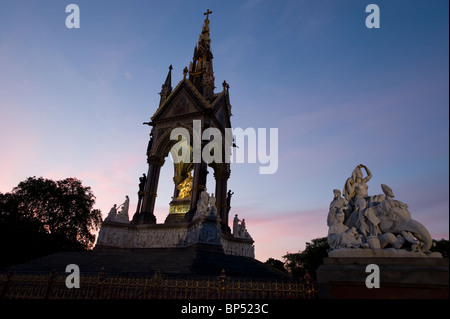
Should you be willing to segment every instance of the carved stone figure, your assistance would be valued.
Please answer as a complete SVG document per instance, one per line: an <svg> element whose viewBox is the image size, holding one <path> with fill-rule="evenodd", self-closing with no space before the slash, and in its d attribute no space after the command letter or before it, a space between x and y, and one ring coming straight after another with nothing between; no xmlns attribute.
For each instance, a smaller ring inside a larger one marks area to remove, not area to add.
<svg viewBox="0 0 450 319"><path fill-rule="evenodd" d="M240 228L240 224L239 224L241 220L239 219L237 214L235 214L235 216L233 220L233 235L234 237L238 237L239 235Z"/></svg>
<svg viewBox="0 0 450 319"><path fill-rule="evenodd" d="M361 188L361 193L364 197L368 196L368 189L367 182L372 178L372 174L368 168L365 165L361 164L354 169L350 178L348 178L345 184L343 194L347 201L350 201L356 194L355 189L358 184ZM368 175L363 179L363 174L361 168L364 168L367 174Z"/></svg>
<svg viewBox="0 0 450 319"><path fill-rule="evenodd" d="M116 216L115 221L129 223L129 216L128 212L129 208L129 199L128 195L124 196L126 197L125 202L118 207L122 207L120 211Z"/></svg>
<svg viewBox="0 0 450 319"><path fill-rule="evenodd" d="M387 233L400 234L409 242L413 244L412 249L416 251L428 252L432 246L432 239L428 230L419 222L411 218L411 215L406 204L399 201L388 198L376 206L368 208L369 212L373 212L379 221L377 225L381 233Z"/></svg>
<svg viewBox="0 0 450 319"><path fill-rule="evenodd" d="M227 206L230 207L231 202L231 198L234 193L235 192L233 192L230 190L228 190L227 195L226 202L227 200Z"/></svg>
<svg viewBox="0 0 450 319"><path fill-rule="evenodd" d="M368 221L368 217L367 219L365 214L367 206L367 202L363 196L364 191L362 185L356 185L355 190L355 195L353 199L354 205L354 214L357 214L357 227L361 234L368 238L369 234L374 235L372 224Z"/></svg>
<svg viewBox="0 0 450 319"><path fill-rule="evenodd" d="M206 215L208 209L209 199L209 195L205 190L200 193L200 197L197 203L197 209L193 219L194 220L204 215Z"/></svg>
<svg viewBox="0 0 450 319"><path fill-rule="evenodd" d="M233 222L233 236L237 238L243 238L252 239L246 228L246 226L245 219L242 219L241 223L239 223L240 221L237 214L236 214L234 219Z"/></svg>
<svg viewBox="0 0 450 319"><path fill-rule="evenodd" d="M142 192L144 191L145 186L147 179L146 175L144 173L143 176L139 178L140 183L139 184L139 191Z"/></svg>
<svg viewBox="0 0 450 319"><path fill-rule="evenodd" d="M244 236L246 232L246 228L245 219L242 219L240 226L239 235L240 237L244 237Z"/></svg>
<svg viewBox="0 0 450 319"><path fill-rule="evenodd" d="M330 225L334 223L336 213L342 208L346 208L348 203L346 199L342 197L341 198L341 193L339 189L335 189L333 190L334 198L330 204L329 213L328 212L327 222L327 226L332 226Z"/></svg>
<svg viewBox="0 0 450 319"><path fill-rule="evenodd" d="M411 218L411 214L408 210L408 205L400 201L394 199L394 194L391 188L385 184L381 184L381 188L384 194L369 196L367 183L373 175L365 165L361 164L354 169L351 177L347 179L344 188L345 199L341 197L339 190L334 190L334 195L327 218L327 223L329 227L328 240L331 250L343 248L363 248L382 249L389 248L394 250L399 249L426 256L441 257L438 253L429 253L433 244L431 236L427 229L419 222ZM363 178L362 168L366 170L367 176Z"/></svg>
<svg viewBox="0 0 450 319"><path fill-rule="evenodd" d="M245 219L242 219L242 221L239 219L237 214L235 214L235 216L233 220L233 231L232 233L235 238L243 238L252 239L246 228L246 226Z"/></svg>
<svg viewBox="0 0 450 319"><path fill-rule="evenodd" d="M117 206L115 203L112 208L111 207L109 214L108 212L108 216L105 219L105 221L114 221L116 217L117 213Z"/></svg>
<svg viewBox="0 0 450 319"><path fill-rule="evenodd" d="M217 208L215 204L216 203L216 199L213 194L212 193L209 199L209 206L207 212L210 214L208 215L216 216L217 214Z"/></svg>
<svg viewBox="0 0 450 319"><path fill-rule="evenodd" d="M331 249L341 248L345 248L360 247L367 248L369 245L362 242L362 235L358 234L358 233L355 227L350 228L343 224L345 216L342 208L336 213L336 219L333 224L329 228L328 237L327 239Z"/></svg>

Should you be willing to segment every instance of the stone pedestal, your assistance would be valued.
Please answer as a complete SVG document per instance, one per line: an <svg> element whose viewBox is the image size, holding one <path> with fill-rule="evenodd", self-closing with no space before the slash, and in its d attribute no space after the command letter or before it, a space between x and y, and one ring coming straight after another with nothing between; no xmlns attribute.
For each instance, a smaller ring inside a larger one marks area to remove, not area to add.
<svg viewBox="0 0 450 319"><path fill-rule="evenodd" d="M202 216L189 223L183 222L167 224L135 224L131 223L127 224L107 221L103 222L96 245L94 249L100 251L111 250L115 251L147 249L160 249L187 248L193 246L205 247L212 251L221 251L228 255L242 256L255 258L253 240L249 239L233 238L229 236L222 234L220 227L220 220L217 215Z"/></svg>
<svg viewBox="0 0 450 319"><path fill-rule="evenodd" d="M185 215L190 209L190 199L175 199L170 202L170 208L168 216L166 217L165 224L178 223L184 222L185 220Z"/></svg>
<svg viewBox="0 0 450 319"><path fill-rule="evenodd" d="M192 226L188 228L186 235L181 242L181 245L187 247L195 244L210 245L221 246L221 240L220 219L215 215L209 215L205 216L201 216Z"/></svg>
<svg viewBox="0 0 450 319"><path fill-rule="evenodd" d="M345 299L434 299L449 298L449 258L417 257L402 257L398 258L386 257L331 257L324 259L324 263L317 271L320 298ZM380 288L367 288L366 279L372 272L366 272L366 266L373 263L379 267Z"/></svg>
<svg viewBox="0 0 450 319"><path fill-rule="evenodd" d="M139 225L140 224L156 224L156 218L152 213L146 212L139 212L141 213L136 212L133 217L132 221L130 222L133 224Z"/></svg>

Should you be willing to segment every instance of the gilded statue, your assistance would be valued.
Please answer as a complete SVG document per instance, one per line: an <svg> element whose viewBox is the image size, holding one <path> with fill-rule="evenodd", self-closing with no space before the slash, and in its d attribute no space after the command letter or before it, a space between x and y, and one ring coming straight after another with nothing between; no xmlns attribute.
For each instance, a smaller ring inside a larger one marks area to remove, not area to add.
<svg viewBox="0 0 450 319"><path fill-rule="evenodd" d="M187 198L191 196L191 192L193 183L193 179L191 175L191 172L188 172L188 177L182 182L177 186L178 191L179 189L179 194L177 198L178 199L182 199Z"/></svg>

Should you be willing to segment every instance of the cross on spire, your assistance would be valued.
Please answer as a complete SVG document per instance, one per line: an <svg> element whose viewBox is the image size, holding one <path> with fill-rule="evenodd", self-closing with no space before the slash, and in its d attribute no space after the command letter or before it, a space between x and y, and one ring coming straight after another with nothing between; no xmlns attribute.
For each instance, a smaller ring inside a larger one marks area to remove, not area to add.
<svg viewBox="0 0 450 319"><path fill-rule="evenodd" d="M208 15L214 13L208 9L206 10L208 11L203 14L206 15L206 18L208 21L209 17L207 16L210 16Z"/></svg>

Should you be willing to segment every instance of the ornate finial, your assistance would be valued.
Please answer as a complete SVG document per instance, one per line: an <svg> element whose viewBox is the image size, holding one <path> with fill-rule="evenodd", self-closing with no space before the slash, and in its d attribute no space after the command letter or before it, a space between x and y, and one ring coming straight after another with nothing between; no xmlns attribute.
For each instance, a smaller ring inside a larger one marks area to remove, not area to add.
<svg viewBox="0 0 450 319"><path fill-rule="evenodd" d="M169 67L169 71L171 71L173 68L171 64Z"/></svg>
<svg viewBox="0 0 450 319"><path fill-rule="evenodd" d="M226 81L224 80L222 84L223 88L224 92L227 86L228 85Z"/></svg>
<svg viewBox="0 0 450 319"><path fill-rule="evenodd" d="M183 70L183 74L184 78L182 79L186 79L186 78L188 71L188 69L185 65L185 68Z"/></svg>
<svg viewBox="0 0 450 319"><path fill-rule="evenodd" d="M208 9L206 10L208 11L203 14L206 15L206 20L209 20L209 16L208 18L209 14L210 14L214 13Z"/></svg>

